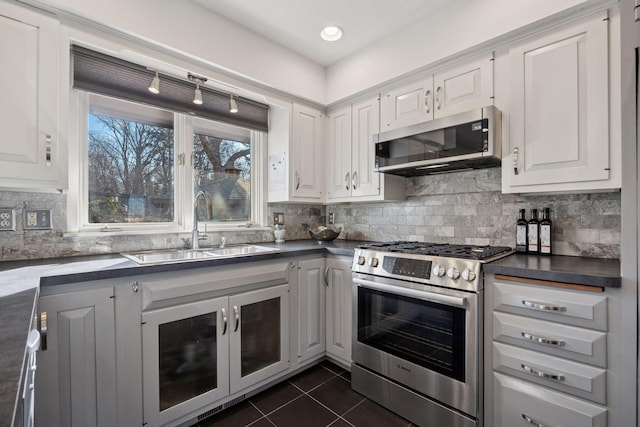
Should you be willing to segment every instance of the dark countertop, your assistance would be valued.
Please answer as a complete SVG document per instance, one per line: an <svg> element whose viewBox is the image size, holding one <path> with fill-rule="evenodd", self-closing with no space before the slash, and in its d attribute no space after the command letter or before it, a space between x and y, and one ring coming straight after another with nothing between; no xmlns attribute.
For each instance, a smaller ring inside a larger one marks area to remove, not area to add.
<svg viewBox="0 0 640 427"><path fill-rule="evenodd" d="M271 243L255 243L261 246L278 247L281 252L221 259L214 259L155 265L139 265L117 254L44 259L0 262L0 296L0 315L0 379L0 427L10 426L20 379L28 332L37 292L39 286L47 286L125 276L206 267L252 261L317 254L328 254L353 257L355 247L366 242L342 240L324 243L319 243L313 240L299 240L279 244Z"/></svg>
<svg viewBox="0 0 640 427"><path fill-rule="evenodd" d="M603 287L620 287L622 282L620 274L620 262L616 259L604 259L554 255L550 256L540 256L521 254L515 254L482 266L485 273L500 274L524 278Z"/></svg>

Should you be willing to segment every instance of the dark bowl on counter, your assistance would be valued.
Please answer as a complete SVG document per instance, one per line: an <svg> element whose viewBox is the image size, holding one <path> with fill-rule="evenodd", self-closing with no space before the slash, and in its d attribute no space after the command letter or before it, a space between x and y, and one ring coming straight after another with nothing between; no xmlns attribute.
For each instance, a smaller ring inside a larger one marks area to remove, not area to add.
<svg viewBox="0 0 640 427"><path fill-rule="evenodd" d="M335 240L339 235L342 229L340 227L336 230L329 228L324 227L320 227L315 230L309 230L309 234L311 238L319 242L327 242Z"/></svg>

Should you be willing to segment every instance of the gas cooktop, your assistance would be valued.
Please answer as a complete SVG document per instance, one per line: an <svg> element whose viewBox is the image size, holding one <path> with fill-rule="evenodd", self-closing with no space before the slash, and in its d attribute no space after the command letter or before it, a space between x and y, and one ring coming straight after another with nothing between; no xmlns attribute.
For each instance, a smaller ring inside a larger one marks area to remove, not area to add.
<svg viewBox="0 0 640 427"><path fill-rule="evenodd" d="M357 246L361 249L369 249L384 252L388 252L447 257L479 260L485 260L493 258L499 255L505 255L513 252L513 248L500 246L481 246L441 243L397 241L393 242L374 242Z"/></svg>

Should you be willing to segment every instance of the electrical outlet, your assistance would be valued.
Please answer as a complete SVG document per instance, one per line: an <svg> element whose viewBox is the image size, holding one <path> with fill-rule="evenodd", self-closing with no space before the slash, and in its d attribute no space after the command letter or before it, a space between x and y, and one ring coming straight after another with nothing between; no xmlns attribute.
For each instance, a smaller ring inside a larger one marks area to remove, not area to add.
<svg viewBox="0 0 640 427"><path fill-rule="evenodd" d="M26 230L41 230L52 229L51 214L51 210L47 209L24 209L24 213L23 228Z"/></svg>
<svg viewBox="0 0 640 427"><path fill-rule="evenodd" d="M0 208L0 231L15 231L15 211L11 208Z"/></svg>
<svg viewBox="0 0 640 427"><path fill-rule="evenodd" d="M280 212L275 212L274 215L274 225L284 225L284 214Z"/></svg>
<svg viewBox="0 0 640 427"><path fill-rule="evenodd" d="M334 223L335 217L333 212L330 212L328 216L328 223L329 225L333 225Z"/></svg>

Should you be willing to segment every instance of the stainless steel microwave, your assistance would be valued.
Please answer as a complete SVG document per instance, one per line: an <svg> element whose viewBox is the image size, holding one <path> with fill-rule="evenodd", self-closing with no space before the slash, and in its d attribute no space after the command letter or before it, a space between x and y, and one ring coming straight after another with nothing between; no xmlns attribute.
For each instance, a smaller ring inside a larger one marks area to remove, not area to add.
<svg viewBox="0 0 640 427"><path fill-rule="evenodd" d="M494 105L474 110L380 133L373 136L376 154L375 161L376 170L383 173L405 176L425 175L464 169L499 166L501 162L501 113Z"/></svg>

